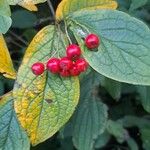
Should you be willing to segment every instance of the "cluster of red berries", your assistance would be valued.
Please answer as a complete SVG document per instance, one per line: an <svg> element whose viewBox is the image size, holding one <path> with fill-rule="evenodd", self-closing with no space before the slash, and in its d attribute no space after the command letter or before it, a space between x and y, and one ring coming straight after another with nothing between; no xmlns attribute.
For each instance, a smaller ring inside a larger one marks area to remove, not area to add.
<svg viewBox="0 0 150 150"><path fill-rule="evenodd" d="M64 77L73 76L77 76L82 72L83 72L87 69L88 65L84 58L80 58L81 52L81 50L79 46L74 44L70 44L66 49L66 57L58 58L52 58L48 60L46 67L47 70L54 74L59 74ZM37 75L39 75L44 72L45 67L43 66L45 65L39 62L34 64L33 63L32 69L33 73Z"/></svg>
<svg viewBox="0 0 150 150"><path fill-rule="evenodd" d="M57 58L52 58L49 60L48 61L46 67L47 70L54 74L59 74L64 77L72 76L76 76L80 75L80 73L84 72L88 68L88 64L85 59L80 57L81 55L81 50L79 46L75 44L70 44L66 49L66 57L62 57L61 59ZM100 42L98 36L94 34L89 34L85 39L85 44L89 50L92 50L98 47ZM44 64L40 62L39 62L32 64L32 72L36 75L40 75L44 72L45 68Z"/></svg>

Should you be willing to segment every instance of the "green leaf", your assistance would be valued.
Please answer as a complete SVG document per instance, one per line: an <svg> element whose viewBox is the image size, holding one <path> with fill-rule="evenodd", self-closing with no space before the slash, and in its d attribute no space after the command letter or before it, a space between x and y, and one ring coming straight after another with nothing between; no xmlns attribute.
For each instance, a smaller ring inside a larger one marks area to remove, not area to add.
<svg viewBox="0 0 150 150"><path fill-rule="evenodd" d="M10 7L9 6L6 0L0 0L0 35L1 33L5 34L8 30L10 27L12 22L10 17L11 15Z"/></svg>
<svg viewBox="0 0 150 150"><path fill-rule="evenodd" d="M128 132L123 128L122 124L119 123L111 120L109 120L107 124L107 131L115 137L116 137L116 138L119 143L123 143L125 141L129 138Z"/></svg>
<svg viewBox="0 0 150 150"><path fill-rule="evenodd" d="M149 127L150 123L150 121L148 119L132 116L125 116L125 117L117 121L120 123L125 127L130 128L128 127L138 126L136 127L143 129L141 128Z"/></svg>
<svg viewBox="0 0 150 150"><path fill-rule="evenodd" d="M75 147L79 150L92 150L94 146L95 141L99 135L103 133L105 129L107 121L107 109L106 105L101 102L99 98L97 98L96 94L97 92L96 91L100 82L99 83L99 79L100 79L98 74L93 72L83 79L81 86L81 92L80 101L77 109L73 117L73 140Z"/></svg>
<svg viewBox="0 0 150 150"><path fill-rule="evenodd" d="M30 148L30 144L26 134L20 126L16 117L15 111L13 109L13 102L12 93L10 93L1 98L0 103L0 149L3 150L29 150Z"/></svg>
<svg viewBox="0 0 150 150"><path fill-rule="evenodd" d="M58 150L74 150L73 141L72 143L72 138L70 137L63 139L60 140L61 144L61 148Z"/></svg>
<svg viewBox="0 0 150 150"><path fill-rule="evenodd" d="M120 98L121 94L121 83L114 80L112 80L106 77L105 76L101 83L103 87L104 86L108 92L112 97L113 98L117 100Z"/></svg>
<svg viewBox="0 0 150 150"><path fill-rule="evenodd" d="M132 127L138 126L136 127L138 127L141 134L141 138L143 142L143 146L144 150L149 150L150 148L150 123L149 119L136 117L134 116L128 116L124 117L123 119L121 119L117 121L125 127L129 127L127 128ZM133 147L133 143L129 143L132 144Z"/></svg>
<svg viewBox="0 0 150 150"><path fill-rule="evenodd" d="M71 13L76 11L85 9L87 10L104 9L116 9L117 7L117 2L114 0L87 0L89 1L85 0L79 0L81 1L75 0L62 0L58 6L56 12L56 19L59 20L63 19L64 18Z"/></svg>
<svg viewBox="0 0 150 150"><path fill-rule="evenodd" d="M10 17L6 16L0 15L0 33L6 34L5 33L7 32L10 27L12 23L12 21Z"/></svg>
<svg viewBox="0 0 150 150"><path fill-rule="evenodd" d="M74 33L78 42L83 50L83 55L92 67L98 72L107 77L121 82L125 82L133 84L150 85L150 60L149 62L150 54L150 43L149 45L150 37L150 31L148 27L143 23L137 19L130 16L126 13L114 10L92 10L90 11L79 11L71 14L68 18L68 25L71 25L71 29ZM95 33L101 38L101 43L97 51L94 52L87 49L82 38L86 38L84 37L91 32Z"/></svg>
<svg viewBox="0 0 150 150"><path fill-rule="evenodd" d="M71 119L68 123L66 123L64 127L60 129L62 130L59 131L59 135L61 139L63 139L67 138L72 137L73 131L73 123ZM73 115L74 115L74 114L73 113Z"/></svg>
<svg viewBox="0 0 150 150"><path fill-rule="evenodd" d="M131 150L139 150L138 146L136 142L133 138L132 139L131 137L127 139L127 143L130 149Z"/></svg>
<svg viewBox="0 0 150 150"><path fill-rule="evenodd" d="M11 13L10 8L7 2L7 0L0 0L0 15L7 16L11 16Z"/></svg>
<svg viewBox="0 0 150 150"><path fill-rule="evenodd" d="M103 134L99 135L95 142L95 146L93 146L97 149L104 147L109 141L110 139L110 134L109 133L105 131Z"/></svg>
<svg viewBox="0 0 150 150"><path fill-rule="evenodd" d="M140 7L144 6L147 2L147 0L132 0L132 2L129 10L132 11Z"/></svg>
<svg viewBox="0 0 150 150"><path fill-rule="evenodd" d="M40 76L36 76L31 72L31 67L34 63L38 61L43 62L45 65L49 58L54 57L61 57L65 51L66 43L65 41L66 37L62 32L58 32L54 26L47 26L38 33L33 40L29 46L27 50L24 58L20 68L18 74L13 93L15 98L15 108L18 117L21 124L27 132L33 145L35 145L44 141L55 134L69 119L72 115L78 102L79 96L79 82L78 77L72 77L64 78L46 71Z"/></svg>
<svg viewBox="0 0 150 150"><path fill-rule="evenodd" d="M150 87L148 86L138 86L137 89L140 95L140 99L143 106L146 111L150 113Z"/></svg>
<svg viewBox="0 0 150 150"><path fill-rule="evenodd" d="M36 15L26 10L18 10L14 12L13 12L12 16L13 24L12 22L12 27L17 28L21 28L21 29L33 27L35 24L37 20L37 19ZM25 18L27 19L24 19Z"/></svg>
<svg viewBox="0 0 150 150"><path fill-rule="evenodd" d="M141 129L140 133L141 131L141 136L143 143L143 149L145 150L149 150L150 148L150 128L145 128Z"/></svg>

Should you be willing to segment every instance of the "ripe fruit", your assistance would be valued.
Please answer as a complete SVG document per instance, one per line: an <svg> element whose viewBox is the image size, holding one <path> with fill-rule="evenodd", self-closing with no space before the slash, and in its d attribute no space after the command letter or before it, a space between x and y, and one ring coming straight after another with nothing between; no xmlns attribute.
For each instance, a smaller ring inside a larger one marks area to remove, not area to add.
<svg viewBox="0 0 150 150"><path fill-rule="evenodd" d="M85 46L86 44L87 48L92 49L98 48L99 44L100 44L100 40L98 36L94 34L89 34L85 39Z"/></svg>
<svg viewBox="0 0 150 150"><path fill-rule="evenodd" d="M70 72L71 76L77 76L81 73L80 72L75 65L71 68Z"/></svg>
<svg viewBox="0 0 150 150"><path fill-rule="evenodd" d="M77 60L75 64L75 65L77 68L79 72L83 72L86 71L87 67L88 69L88 64L85 59L81 58Z"/></svg>
<svg viewBox="0 0 150 150"><path fill-rule="evenodd" d="M61 76L64 77L69 77L70 76L70 72L67 70L61 70L60 73Z"/></svg>
<svg viewBox="0 0 150 150"><path fill-rule="evenodd" d="M32 68L32 72L36 75L40 75L44 72L45 68L43 63L39 62L33 64L31 70Z"/></svg>
<svg viewBox="0 0 150 150"><path fill-rule="evenodd" d="M75 44L72 44L68 46L66 50L67 56L69 58L73 60L75 60L79 58L81 54L81 50L79 46Z"/></svg>
<svg viewBox="0 0 150 150"><path fill-rule="evenodd" d="M73 63L68 57L64 57L60 59L59 65L61 70L63 70L67 71L72 68L73 64Z"/></svg>
<svg viewBox="0 0 150 150"><path fill-rule="evenodd" d="M57 58L51 58L47 63L47 70L48 70L52 73L57 74L55 73L59 73L60 69L59 64L60 60Z"/></svg>

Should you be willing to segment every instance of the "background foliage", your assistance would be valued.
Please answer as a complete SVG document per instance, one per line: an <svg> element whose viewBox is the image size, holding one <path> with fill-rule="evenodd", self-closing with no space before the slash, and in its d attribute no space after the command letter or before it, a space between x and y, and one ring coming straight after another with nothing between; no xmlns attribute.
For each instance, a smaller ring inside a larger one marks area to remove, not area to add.
<svg viewBox="0 0 150 150"><path fill-rule="evenodd" d="M41 144L31 148L31 150L47 150L51 149L56 150L72 150L76 149L83 150L90 150L94 149L103 150L150 150L150 144L150 86L139 86L118 82L107 78L97 73L90 68L87 73L86 78L84 75L80 77L81 85L81 93L79 105L69 122L58 132L51 138ZM25 50L38 31L47 25L54 24L54 17L46 3L38 4L38 12L28 11L18 6L13 6L11 7L12 15L12 25L8 32L4 36L15 68L17 71L25 52ZM118 9L131 15L143 21L150 27L150 0L118 0ZM13 89L14 81L6 78L1 75L0 78L0 95L3 95ZM0 24L5 27L0 28L1 33L5 33L11 24L10 15L10 10L6 8L5 16L0 14ZM12 106L11 101L11 93L9 93L7 101L1 100L0 114L2 117L6 110L10 110ZM19 125L15 121L16 116L10 111L8 116L12 116L10 120L6 120L11 123L12 128L7 128L4 133L0 133L0 137L5 135L6 132L13 133L13 128ZM18 4L30 10L36 10L36 2L31 5L27 3L20 3ZM52 1L55 11L60 1L56 0ZM26 136L23 131L17 131L21 133L16 136L26 139ZM0 141L0 147L9 142L5 139L4 141ZM6 17L6 24L1 23L1 18ZM25 140L23 144L26 144L27 149L29 146L29 141ZM11 77L15 76L14 68L11 72ZM18 2L10 1L12 5L16 4ZM59 20L62 16L62 14L57 14ZM6 2L2 0L0 4ZM3 124L3 118L0 122ZM6 77L10 75L6 73ZM19 126L17 130L21 130ZM7 150L7 147L3 148ZM8 137L9 140L12 139Z"/></svg>

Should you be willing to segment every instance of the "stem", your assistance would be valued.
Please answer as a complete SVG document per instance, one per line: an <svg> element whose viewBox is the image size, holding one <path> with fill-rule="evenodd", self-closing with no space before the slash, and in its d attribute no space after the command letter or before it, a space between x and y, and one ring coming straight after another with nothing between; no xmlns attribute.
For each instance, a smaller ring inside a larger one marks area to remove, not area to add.
<svg viewBox="0 0 150 150"><path fill-rule="evenodd" d="M50 0L47 0L48 5L52 14L54 19L55 19L55 11Z"/></svg>
<svg viewBox="0 0 150 150"><path fill-rule="evenodd" d="M45 23L46 22L51 21L49 22L54 22L54 19L50 17L46 17L48 18L43 18L37 21L34 26L38 26Z"/></svg>
<svg viewBox="0 0 150 150"><path fill-rule="evenodd" d="M72 44L72 42L69 36L66 23L65 21L65 29L66 35L68 39L70 44Z"/></svg>

